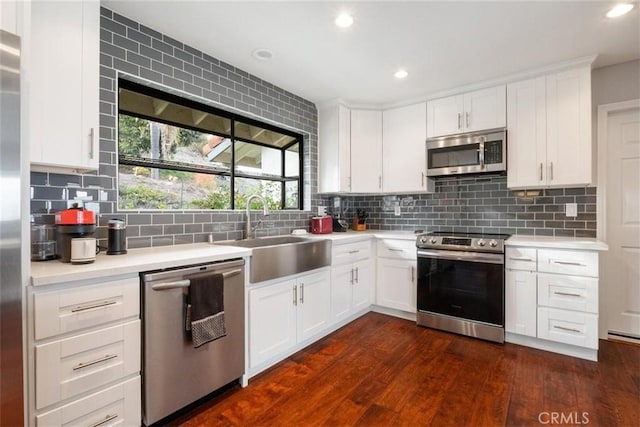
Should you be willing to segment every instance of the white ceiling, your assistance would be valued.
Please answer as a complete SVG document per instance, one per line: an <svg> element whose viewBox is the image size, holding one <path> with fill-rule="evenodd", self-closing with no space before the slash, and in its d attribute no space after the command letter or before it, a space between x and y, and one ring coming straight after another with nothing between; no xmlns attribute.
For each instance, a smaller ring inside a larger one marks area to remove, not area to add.
<svg viewBox="0 0 640 427"><path fill-rule="evenodd" d="M640 23L637 0L632 11L621 18L609 19L604 16L615 1L422 1L214 1L102 0L103 6L132 19L316 103L338 98L354 104L388 106L449 89L584 56L599 54L594 66L599 67L640 58ZM356 23L349 29L339 29L333 23L335 16L345 9L353 14ZM251 56L256 48L270 49L275 54L271 61L261 61ZM402 67L409 71L409 77L401 82L393 78L393 72Z"/></svg>

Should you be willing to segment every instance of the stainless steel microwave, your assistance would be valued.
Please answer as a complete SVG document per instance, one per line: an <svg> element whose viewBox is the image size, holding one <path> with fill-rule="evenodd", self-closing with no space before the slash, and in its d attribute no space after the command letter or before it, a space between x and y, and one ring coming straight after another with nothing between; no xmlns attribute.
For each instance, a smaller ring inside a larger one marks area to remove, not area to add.
<svg viewBox="0 0 640 427"><path fill-rule="evenodd" d="M427 149L427 176L436 176L506 171L506 129L500 128L484 131L427 139L426 145Z"/></svg>

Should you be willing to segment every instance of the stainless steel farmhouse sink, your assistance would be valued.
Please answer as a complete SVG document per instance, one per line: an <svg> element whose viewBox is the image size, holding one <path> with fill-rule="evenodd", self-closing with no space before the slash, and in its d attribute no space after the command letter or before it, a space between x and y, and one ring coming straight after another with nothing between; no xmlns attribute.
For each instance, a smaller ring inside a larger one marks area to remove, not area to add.
<svg viewBox="0 0 640 427"><path fill-rule="evenodd" d="M262 238L216 242L215 245L234 246L249 248L253 251L250 263L250 282L255 283L299 273L330 265L331 259L331 241L327 239L307 238L292 236L276 236Z"/></svg>

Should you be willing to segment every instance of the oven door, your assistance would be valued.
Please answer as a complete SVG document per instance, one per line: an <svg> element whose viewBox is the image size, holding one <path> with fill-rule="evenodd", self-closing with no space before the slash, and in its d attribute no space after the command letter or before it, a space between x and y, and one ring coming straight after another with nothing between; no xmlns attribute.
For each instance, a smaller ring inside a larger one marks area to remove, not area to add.
<svg viewBox="0 0 640 427"><path fill-rule="evenodd" d="M450 316L489 324L497 326L504 326L504 255L472 252L437 250L418 250L417 310L421 311Z"/></svg>

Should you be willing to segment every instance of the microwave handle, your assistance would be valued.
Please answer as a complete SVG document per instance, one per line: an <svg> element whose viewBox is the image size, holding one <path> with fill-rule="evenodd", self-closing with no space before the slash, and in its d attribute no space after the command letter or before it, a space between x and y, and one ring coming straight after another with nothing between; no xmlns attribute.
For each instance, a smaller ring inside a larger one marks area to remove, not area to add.
<svg viewBox="0 0 640 427"><path fill-rule="evenodd" d="M485 169L485 148L486 136L485 138L484 136L480 138L479 147L479 157L480 169L483 170Z"/></svg>

